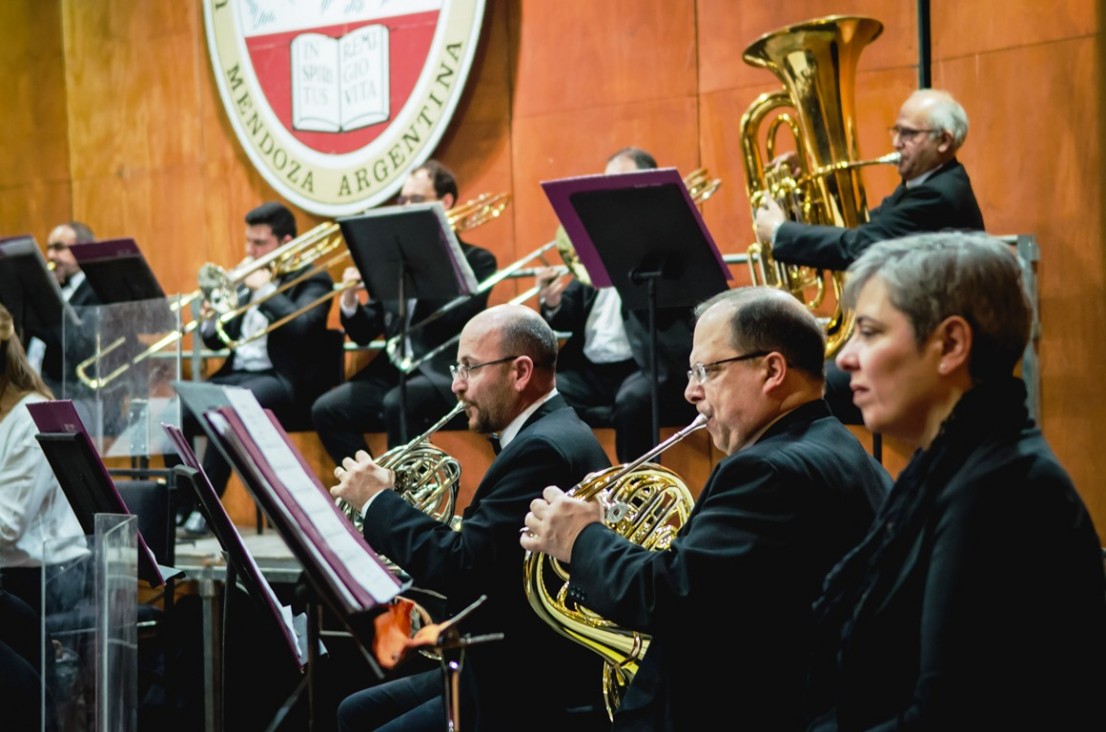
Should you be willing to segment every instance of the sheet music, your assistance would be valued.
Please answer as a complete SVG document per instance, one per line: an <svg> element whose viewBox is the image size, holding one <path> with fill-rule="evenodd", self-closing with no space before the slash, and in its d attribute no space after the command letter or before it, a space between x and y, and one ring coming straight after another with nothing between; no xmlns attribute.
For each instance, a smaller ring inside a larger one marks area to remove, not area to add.
<svg viewBox="0 0 1106 732"><path fill-rule="evenodd" d="M327 537L329 547L337 556L353 579L379 602L383 602L395 596L397 589L396 579L375 561L372 550L363 541L359 542L344 523L345 519L330 496L306 471L258 403L252 392L238 389L226 389L228 398L256 446L270 466L274 475L279 475L284 486L294 498L320 536Z"/></svg>
<svg viewBox="0 0 1106 732"><path fill-rule="evenodd" d="M212 411L204 415L217 432L224 437L232 449L248 466L250 473L266 483L271 495L276 499L271 508L282 513L285 523L292 525L299 523L287 506L283 504L278 494L269 483L264 471L258 466L238 435L224 416L218 412ZM327 573L327 585L339 593L342 604L351 612L363 604L338 577L328 559L314 542L306 541L297 545L311 555L311 565Z"/></svg>

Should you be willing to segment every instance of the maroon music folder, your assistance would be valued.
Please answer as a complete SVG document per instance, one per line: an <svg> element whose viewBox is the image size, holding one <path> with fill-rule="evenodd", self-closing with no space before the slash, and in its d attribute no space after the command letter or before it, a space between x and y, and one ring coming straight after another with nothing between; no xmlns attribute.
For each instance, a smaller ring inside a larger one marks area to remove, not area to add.
<svg viewBox="0 0 1106 732"><path fill-rule="evenodd" d="M95 525L95 513L131 515L93 444L71 400L52 401L28 404L27 407L40 432L37 438L57 479L86 534L93 534ZM155 587L164 585L166 573L173 574L178 572L159 566L140 532L138 536L138 577Z"/></svg>

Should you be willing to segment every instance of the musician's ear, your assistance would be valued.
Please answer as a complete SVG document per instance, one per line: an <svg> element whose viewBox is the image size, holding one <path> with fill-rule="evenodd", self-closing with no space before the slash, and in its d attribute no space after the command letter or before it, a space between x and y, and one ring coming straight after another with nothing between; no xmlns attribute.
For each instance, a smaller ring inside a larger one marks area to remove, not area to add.
<svg viewBox="0 0 1106 732"><path fill-rule="evenodd" d="M451 193L447 193L439 199L446 210L452 208L455 202L455 196Z"/></svg>
<svg viewBox="0 0 1106 732"><path fill-rule="evenodd" d="M521 393L528 387L534 374L535 367L532 359L528 356L520 356L515 359L512 365L515 374L514 387L516 391Z"/></svg>
<svg viewBox="0 0 1106 732"><path fill-rule="evenodd" d="M765 381L765 392L775 388L783 384L785 378L789 367L785 358L781 353L774 351L765 356L762 363L763 374Z"/></svg>

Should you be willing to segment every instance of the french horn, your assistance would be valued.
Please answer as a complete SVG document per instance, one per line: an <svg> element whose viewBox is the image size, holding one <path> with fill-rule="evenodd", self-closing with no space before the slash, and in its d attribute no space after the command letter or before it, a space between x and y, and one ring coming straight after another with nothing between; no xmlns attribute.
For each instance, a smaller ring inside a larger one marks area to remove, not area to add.
<svg viewBox="0 0 1106 732"><path fill-rule="evenodd" d="M459 401L451 410L423 433L407 443L388 450L376 461L377 465L393 470L395 474L395 491L408 503L438 521L451 522L453 518L461 471L458 461L429 442L431 436L443 427L463 410L463 404ZM360 512L343 499L337 497L336 504L353 523L359 533L363 532L363 520Z"/></svg>
<svg viewBox="0 0 1106 732"><path fill-rule="evenodd" d="M587 501L598 501L604 508L603 524L628 540L647 549L662 551L668 548L689 516L694 500L684 481L673 471L649 461L707 424L707 418L700 414L694 421L631 463L610 468L586 479L571 489L567 495ZM650 637L639 631L623 628L570 599L568 589L571 574L561 563L546 554L527 552L524 561L524 585L527 598L538 616L559 633L600 655L605 661L602 682L606 709L612 718L649 645Z"/></svg>
<svg viewBox="0 0 1106 732"><path fill-rule="evenodd" d="M831 16L787 27L761 37L747 48L742 56L746 63L770 70L783 84L784 89L759 96L742 116L740 127L748 197L754 214L767 196L777 201L792 221L852 228L869 220L860 167L898 162L897 152L872 160L860 160L854 109L854 78L860 52L882 32L883 25L874 19L854 16ZM770 242L756 242L747 251L752 283L786 289L820 317L826 333L826 357L831 359L852 334L855 316L839 304L845 274L782 264L772 258ZM796 175L786 166L766 166L760 150L761 126L770 119L765 135L767 159L774 160L777 133L785 127L795 139L799 171ZM833 301L824 308L828 287L834 293Z"/></svg>

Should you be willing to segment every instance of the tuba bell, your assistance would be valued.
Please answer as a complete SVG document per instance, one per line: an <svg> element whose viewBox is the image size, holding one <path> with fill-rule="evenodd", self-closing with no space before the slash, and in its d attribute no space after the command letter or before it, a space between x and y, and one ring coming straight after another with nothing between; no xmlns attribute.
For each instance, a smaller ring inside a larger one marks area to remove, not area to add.
<svg viewBox="0 0 1106 732"><path fill-rule="evenodd" d="M740 126L748 196L754 213L766 196L776 200L792 221L852 228L869 220L860 168L866 165L896 163L897 153L866 161L859 159L854 110L854 78L860 52L882 32L883 25L874 19L855 16L830 16L787 27L761 37L744 51L745 63L770 70L782 81L784 89L759 96L743 115ZM747 250L752 283L787 289L817 315L822 312L828 288L833 290L832 313L821 318L826 332L826 357L831 359L852 334L855 316L840 306L844 274L779 263L772 258L770 243L756 242ZM773 113L764 137L768 160L774 160L777 133L785 126L795 139L799 172L794 174L787 166L766 167L759 145L761 126Z"/></svg>
<svg viewBox="0 0 1106 732"><path fill-rule="evenodd" d="M395 474L395 491L408 503L438 521L452 522L461 471L458 461L429 442L430 437L463 410L463 404L459 401L450 411L422 434L405 444L386 451L376 462L380 466L393 470ZM336 503L342 511L353 523L359 533L363 531L362 515L345 500L338 498Z"/></svg>
<svg viewBox="0 0 1106 732"><path fill-rule="evenodd" d="M603 524L628 540L645 548L662 551L668 548L689 516L694 500L684 481L675 472L649 461L706 424L707 418L700 414L694 421L631 463L610 468L590 477L570 490L567 495L587 501L598 501L604 508ZM524 562L524 582L527 598L538 616L559 633L600 655L604 659L603 694L608 713L612 718L649 645L650 637L645 633L621 627L570 599L568 593L569 573L560 562L544 554L527 552Z"/></svg>

